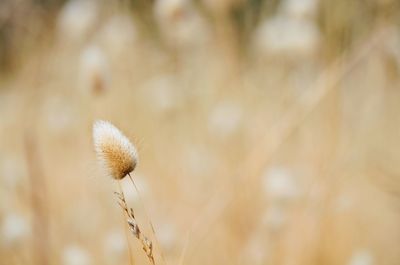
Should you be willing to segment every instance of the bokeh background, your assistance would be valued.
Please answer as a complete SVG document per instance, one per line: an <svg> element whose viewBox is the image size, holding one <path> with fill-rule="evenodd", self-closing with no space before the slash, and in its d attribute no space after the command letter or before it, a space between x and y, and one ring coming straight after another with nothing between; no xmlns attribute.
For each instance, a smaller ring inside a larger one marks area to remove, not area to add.
<svg viewBox="0 0 400 265"><path fill-rule="evenodd" d="M0 5L0 265L29 264L46 265L149 264L140 245L129 232L114 193L119 186L98 167L92 145L92 124L97 119L109 120L123 131L139 149L140 163L133 176L141 193L137 194L129 181L121 181L130 206L134 208L141 227L155 244L156 264L199 265L213 264L314 265L399 265L400 259L400 2L396 0L135 0L128 1L86 0L1 0ZM148 218L153 222L156 240L149 227Z"/></svg>

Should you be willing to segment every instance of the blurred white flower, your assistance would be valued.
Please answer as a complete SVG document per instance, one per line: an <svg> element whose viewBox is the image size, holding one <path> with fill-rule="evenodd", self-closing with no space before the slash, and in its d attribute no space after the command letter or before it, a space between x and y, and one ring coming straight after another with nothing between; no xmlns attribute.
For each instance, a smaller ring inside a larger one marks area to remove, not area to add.
<svg viewBox="0 0 400 265"><path fill-rule="evenodd" d="M232 102L222 102L217 105L212 111L209 117L208 125L210 132L222 138L226 137L232 134L238 130L241 124L242 119L243 115L242 110L240 106Z"/></svg>
<svg viewBox="0 0 400 265"><path fill-rule="evenodd" d="M6 215L2 221L1 226L1 241L3 245L8 246L12 246L17 245L26 240L30 232L30 228L29 224L25 218L19 215L13 213L9 213L11 214Z"/></svg>
<svg viewBox="0 0 400 265"><path fill-rule="evenodd" d="M101 93L109 87L111 79L111 76L108 59L103 51L100 47L94 45L90 45L84 49L80 56L80 64L79 75L80 85L83 92L87 94L97 93Z"/></svg>
<svg viewBox="0 0 400 265"><path fill-rule="evenodd" d="M117 261L121 260L126 253L127 249L127 243L126 238L123 232L124 231L113 231L109 233L108 233L105 238L103 244L103 250L105 255L104 255L111 265Z"/></svg>
<svg viewBox="0 0 400 265"><path fill-rule="evenodd" d="M67 265L88 265L92 264L90 255L89 254L86 250L81 247L77 245L69 245L64 249L63 254L63 260L62 264Z"/></svg>
<svg viewBox="0 0 400 265"><path fill-rule="evenodd" d="M317 9L318 4L318 0L284 0L281 5L281 12L288 15L292 17L299 18L313 17L314 16Z"/></svg>
<svg viewBox="0 0 400 265"><path fill-rule="evenodd" d="M148 106L152 108L155 112L160 113L166 112L175 109L179 104L181 99L180 95L176 89L177 83L174 77L166 75L158 76L153 78L144 84L145 94L147 98L148 102Z"/></svg>
<svg viewBox="0 0 400 265"><path fill-rule="evenodd" d="M68 40L77 41L82 39L86 37L89 32L93 27L96 21L98 14L98 5L96 1L92 0L70 0L62 8L58 18L58 23L59 33L64 40Z"/></svg>
<svg viewBox="0 0 400 265"><path fill-rule="evenodd" d="M100 30L98 34L99 41L103 44L108 51L117 56L123 54L123 52L128 50L132 52L137 36L137 31L134 23L133 22L132 18L126 15L116 15L107 20L105 24Z"/></svg>
<svg viewBox="0 0 400 265"><path fill-rule="evenodd" d="M353 254L348 264L349 265L373 265L374 263L372 254L367 250L363 249L360 249L353 253Z"/></svg>
<svg viewBox="0 0 400 265"><path fill-rule="evenodd" d="M167 222L164 222L159 225L158 226L156 230L157 236L162 248L168 251L172 251L175 247L176 245L177 233L176 229L171 223Z"/></svg>
<svg viewBox="0 0 400 265"><path fill-rule="evenodd" d="M298 185L294 179L292 174L285 168L271 168L265 172L262 179L263 183L263 188L266 195L272 199L280 200L284 201L289 200L296 198L299 194L299 189Z"/></svg>
<svg viewBox="0 0 400 265"><path fill-rule="evenodd" d="M169 44L173 46L184 47L192 47L198 44L204 44L209 38L209 33L204 20L200 16L191 5L190 1L182 0L157 0L154 9L155 16L164 37Z"/></svg>
<svg viewBox="0 0 400 265"><path fill-rule="evenodd" d="M259 231L257 229L251 236L248 241L245 245L242 255L243 255L242 258L244 262L243 264L256 264L254 265L262 264L266 264L267 258L268 260L269 251L270 251L268 243Z"/></svg>
<svg viewBox="0 0 400 265"><path fill-rule="evenodd" d="M287 214L286 209L280 206L276 205L273 205L267 209L264 214L262 218L262 223L272 232L277 232L282 229L282 228L285 224L287 220Z"/></svg>
<svg viewBox="0 0 400 265"><path fill-rule="evenodd" d="M176 18L180 15L182 15L180 13L184 11L184 9L188 7L189 2L185 0L157 0L154 7L154 11L156 18L156 19L164 21Z"/></svg>
<svg viewBox="0 0 400 265"><path fill-rule="evenodd" d="M282 15L278 15L263 22L256 31L254 39L254 49L260 54L264 55L275 54L293 56L303 56L311 54L317 50L319 43L320 36L317 26L312 22L307 20L292 18Z"/></svg>

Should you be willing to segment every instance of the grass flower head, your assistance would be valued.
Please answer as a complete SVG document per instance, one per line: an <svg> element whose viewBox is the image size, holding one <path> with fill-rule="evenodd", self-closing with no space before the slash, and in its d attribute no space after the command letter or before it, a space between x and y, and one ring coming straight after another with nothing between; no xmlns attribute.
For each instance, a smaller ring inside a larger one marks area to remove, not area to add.
<svg viewBox="0 0 400 265"><path fill-rule="evenodd" d="M120 130L110 123L106 121L99 120L94 123L93 130L93 137L95 150L99 161L105 168L110 176L118 180L123 179L128 174L134 170L138 162L137 150L129 140Z"/></svg>

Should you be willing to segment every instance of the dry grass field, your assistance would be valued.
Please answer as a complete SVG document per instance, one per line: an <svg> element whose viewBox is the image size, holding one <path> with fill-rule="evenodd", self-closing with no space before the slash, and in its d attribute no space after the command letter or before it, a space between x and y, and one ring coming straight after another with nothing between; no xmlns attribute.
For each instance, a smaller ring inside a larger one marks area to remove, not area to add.
<svg viewBox="0 0 400 265"><path fill-rule="evenodd" d="M152 264L120 206L117 192L122 188L127 203L135 212L134 221L151 243L156 265L400 265L400 2L396 0L126 0L117 1L97 0L40 1L32 0L1 0L0 9L0 265L77 265ZM92 137L93 125L96 120L106 120L115 125L137 148L139 161L132 175L137 191L128 176L116 181L98 164Z"/></svg>

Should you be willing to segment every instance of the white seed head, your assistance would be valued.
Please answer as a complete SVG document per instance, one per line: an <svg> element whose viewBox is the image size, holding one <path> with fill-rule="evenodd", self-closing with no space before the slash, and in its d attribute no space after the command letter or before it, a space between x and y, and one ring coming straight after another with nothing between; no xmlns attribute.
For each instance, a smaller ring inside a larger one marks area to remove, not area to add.
<svg viewBox="0 0 400 265"><path fill-rule="evenodd" d="M183 0L156 0L154 7L155 18L159 25L162 35L168 44L182 48L192 48L205 43L209 40L209 29L204 20L191 4L191 1Z"/></svg>
<svg viewBox="0 0 400 265"><path fill-rule="evenodd" d="M105 168L110 176L117 180L121 179L134 170L138 162L138 158L136 149L126 136L122 134L122 132L109 122L100 120L94 123L93 130L93 137L95 150L99 161Z"/></svg>
<svg viewBox="0 0 400 265"><path fill-rule="evenodd" d="M283 207L276 205L272 205L264 214L262 218L263 223L270 232L277 232L282 231L283 226L284 227L288 220L288 215L287 211Z"/></svg>
<svg viewBox="0 0 400 265"><path fill-rule="evenodd" d="M159 225L157 233L158 237L160 243L163 248L169 251L171 251L176 247L177 239L177 234L176 227L171 223L166 220Z"/></svg>
<svg viewBox="0 0 400 265"><path fill-rule="evenodd" d="M80 56L80 69L79 73L80 83L83 91L93 93L100 93L107 89L110 85L111 77L111 73L108 60L106 55L102 49L98 46L94 45L88 45L83 51Z"/></svg>
<svg viewBox="0 0 400 265"><path fill-rule="evenodd" d="M97 1L87 0L70 0L63 6L60 12L58 19L58 25L59 33L65 40L72 41L78 41L86 37L95 24L97 18L99 13L99 7Z"/></svg>
<svg viewBox="0 0 400 265"><path fill-rule="evenodd" d="M104 256L110 265L111 264L115 264L116 260L121 260L126 252L127 248L126 243L126 239L123 231L112 231L108 233L104 239L103 244L103 250Z"/></svg>
<svg viewBox="0 0 400 265"><path fill-rule="evenodd" d="M222 102L215 107L210 114L209 119L208 125L210 132L219 137L224 138L232 135L239 130L241 124L243 120L243 113L241 107L237 104L233 102Z"/></svg>
<svg viewBox="0 0 400 265"><path fill-rule="evenodd" d="M155 4L154 9L156 19L160 21L161 22L167 22L170 20L175 20L181 17L185 11L187 11L188 6L188 2L184 0L157 0Z"/></svg>
<svg viewBox="0 0 400 265"><path fill-rule="evenodd" d="M374 264L374 260L373 257L369 251L365 249L360 249L353 253L353 254L348 264L351 265L372 265Z"/></svg>
<svg viewBox="0 0 400 265"><path fill-rule="evenodd" d="M274 168L269 169L264 173L263 178L263 188L266 195L272 199L276 201L289 201L294 199L298 196L300 192L298 184L295 180L293 175L285 168L274 167Z"/></svg>
<svg viewBox="0 0 400 265"><path fill-rule="evenodd" d="M63 254L63 264L66 265L88 265L92 264L90 255L89 254L86 250L77 245L69 245L64 249Z"/></svg>
<svg viewBox="0 0 400 265"><path fill-rule="evenodd" d="M254 50L263 55L269 55L273 54L278 55L282 55L294 57L299 57L312 54L318 49L320 42L320 33L317 27L312 21L293 18L279 14L264 21L255 32L254 39Z"/></svg>
<svg viewBox="0 0 400 265"><path fill-rule="evenodd" d="M22 216L15 214L9 214L2 220L0 233L1 237L1 243L6 246L16 245L24 241L27 237L30 232L30 228L28 222Z"/></svg>
<svg viewBox="0 0 400 265"><path fill-rule="evenodd" d="M300 18L312 18L316 13L318 5L318 0L284 0L281 4L280 8L282 13L283 12L291 17Z"/></svg>
<svg viewBox="0 0 400 265"><path fill-rule="evenodd" d="M252 264L256 265L265 264L267 260L269 260L271 253L271 247L268 241L266 241L262 233L257 228L250 236L247 242L245 243L243 252L241 254L241 258L244 264Z"/></svg>
<svg viewBox="0 0 400 265"><path fill-rule="evenodd" d="M104 46L107 52L112 56L121 56L126 55L127 51L132 51L132 47L134 49L136 42L138 38L138 33L137 28L134 22L130 16L124 15L115 15L110 18L106 21L104 25L97 34L97 37Z"/></svg>

